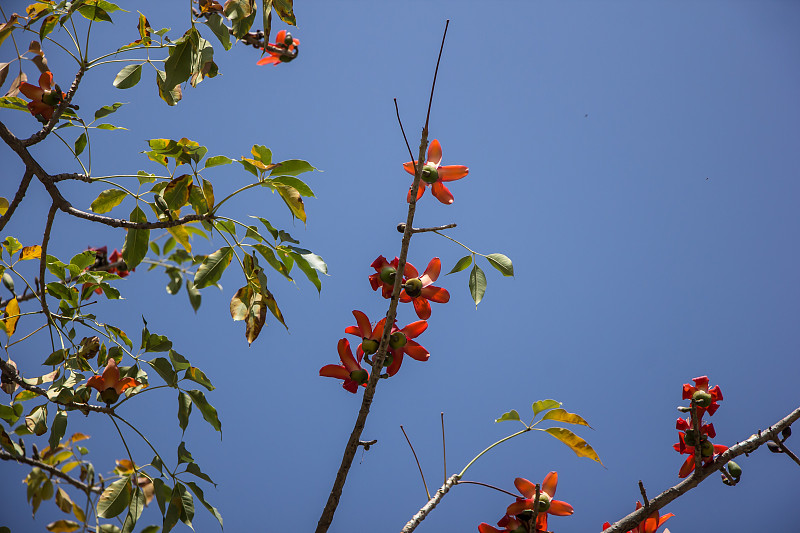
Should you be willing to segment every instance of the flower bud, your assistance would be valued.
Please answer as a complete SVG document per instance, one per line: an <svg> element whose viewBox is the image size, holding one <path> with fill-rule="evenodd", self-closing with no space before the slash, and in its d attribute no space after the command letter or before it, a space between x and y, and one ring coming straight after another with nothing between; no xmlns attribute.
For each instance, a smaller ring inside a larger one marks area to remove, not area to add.
<svg viewBox="0 0 800 533"><path fill-rule="evenodd" d="M732 477L738 480L741 476L742 472L742 468L738 464L733 461L729 461L727 464L728 471Z"/></svg>
<svg viewBox="0 0 800 533"><path fill-rule="evenodd" d="M421 177L426 183L431 184L436 183L439 178L437 167L435 165L425 164L422 170Z"/></svg>
<svg viewBox="0 0 800 533"><path fill-rule="evenodd" d="M394 284L396 275L396 268L389 266L383 268L380 272L380 278L382 282L389 284Z"/></svg>
<svg viewBox="0 0 800 533"><path fill-rule="evenodd" d="M787 427L783 429L781 433L782 437L781 441L785 441L788 437L790 437L792 433L791 426L787 426Z"/></svg>
<svg viewBox="0 0 800 533"><path fill-rule="evenodd" d="M407 342L407 338L405 334L401 331L397 331L391 334L389 343L392 349L397 349L401 348L405 346Z"/></svg>
<svg viewBox="0 0 800 533"><path fill-rule="evenodd" d="M374 354L378 350L379 344L377 340L366 338L362 342L361 347L363 352L368 355Z"/></svg>
<svg viewBox="0 0 800 533"><path fill-rule="evenodd" d="M351 371L350 375L350 379L360 385L366 383L369 377L367 371L362 369Z"/></svg>
<svg viewBox="0 0 800 533"><path fill-rule="evenodd" d="M413 278L406 281L404 287L408 296L414 298L420 296L422 288L422 281L418 278Z"/></svg>
<svg viewBox="0 0 800 533"><path fill-rule="evenodd" d="M706 391L699 390L693 393L692 400L697 406L705 408L710 406L714 398Z"/></svg>

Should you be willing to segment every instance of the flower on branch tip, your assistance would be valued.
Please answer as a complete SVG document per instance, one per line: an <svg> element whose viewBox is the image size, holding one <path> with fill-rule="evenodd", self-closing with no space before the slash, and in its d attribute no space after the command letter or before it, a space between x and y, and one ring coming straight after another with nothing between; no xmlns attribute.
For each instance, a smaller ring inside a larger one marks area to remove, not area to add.
<svg viewBox="0 0 800 533"><path fill-rule="evenodd" d="M523 524L519 519L505 515L501 520L497 522L497 525L504 529L498 529L486 523L479 524L478 529L479 533L494 533L515 532L523 528L522 531L525 531Z"/></svg>
<svg viewBox="0 0 800 533"><path fill-rule="evenodd" d="M687 460L683 463L679 471L679 478L686 478L695 468L695 446L687 445L685 433L679 433L679 442L673 445L674 449L681 454L688 454ZM727 452L728 446L714 444L706 437L701 437L700 444L702 463L706 465L712 463L716 455ZM713 433L713 426L711 430Z"/></svg>
<svg viewBox="0 0 800 533"><path fill-rule="evenodd" d="M360 366L361 357L359 356L358 360L353 356L349 341L343 338L339 340L337 348L342 365L336 365L330 364L322 367L319 372L320 376L331 377L344 380L342 387L346 390L355 394L359 385L365 386L369 378L369 373Z"/></svg>
<svg viewBox="0 0 800 533"><path fill-rule="evenodd" d="M115 403L118 399L120 394L128 389L141 385L137 380L132 377L128 377L120 379L120 373L115 360L113 357L109 357L105 368L102 375L95 375L87 381L87 386L94 388L100 393L101 400L108 404Z"/></svg>
<svg viewBox="0 0 800 533"><path fill-rule="evenodd" d="M66 95L53 83L53 74L49 71L44 71L39 78L39 85L35 86L26 82L21 83L19 87L19 91L32 101L26 105L33 116L41 115L46 120L50 120L56 107L63 99Z"/></svg>
<svg viewBox="0 0 800 533"><path fill-rule="evenodd" d="M295 39L285 30L280 30L276 36L276 43L270 43L263 49L269 55L257 61L257 65L265 65L270 64L277 65L283 62L288 62L293 60L296 56L297 48L300 44L299 40Z"/></svg>
<svg viewBox="0 0 800 533"><path fill-rule="evenodd" d="M426 186L430 184L432 193L441 203L449 205L455 200L452 194L443 182L458 180L468 175L469 169L462 165L455 165L441 166L442 154L442 149L438 140L434 139L428 147L427 158L422 170L422 177L419 183L416 199L420 199L424 193ZM411 174L415 175L415 161L404 163L404 169ZM411 203L411 189L408 190L407 201Z"/></svg>
<svg viewBox="0 0 800 533"><path fill-rule="evenodd" d="M447 303L450 298L449 292L444 288L432 286L432 283L437 280L441 270L441 260L437 257L431 260L422 276L419 276L417 271L412 265L409 272L408 263L405 270L406 278L404 281L403 289L400 294L400 301L405 303L412 302L416 313L419 318L423 320L429 319L431 314L431 309L429 301L440 303Z"/></svg>
<svg viewBox="0 0 800 533"><path fill-rule="evenodd" d="M387 346L387 357L384 361L389 376L395 375L400 368L405 353L414 359L423 362L429 359L430 353L422 346L413 339L422 333L427 329L427 321L421 320L407 325L402 329L394 325L391 331L389 346ZM386 318L379 321L372 327L367 316L362 311L354 310L353 314L357 322L357 326L350 326L345 329L346 333L362 337L362 342L357 349L357 355L360 361L364 354L371 355L377 351L384 331Z"/></svg>
<svg viewBox="0 0 800 533"><path fill-rule="evenodd" d="M574 511L573 507L568 503L553 499L557 488L558 476L557 472L551 471L545 477L542 483L539 496L539 508L535 526L537 530L547 531L547 515L565 516L572 515ZM518 497L516 502L508 506L506 513L510 515L517 516L527 511L533 511L536 491L536 485L524 478L516 478L514 484L523 497Z"/></svg>
<svg viewBox="0 0 800 533"><path fill-rule="evenodd" d="M719 386L709 387L709 378L706 376L701 376L693 379L695 386L687 383L683 385L683 389L682 398L692 400L694 397L698 415L700 418L706 410L711 417L719 406L717 402L723 400L723 396Z"/></svg>
<svg viewBox="0 0 800 533"><path fill-rule="evenodd" d="M369 276L370 285L374 291L381 287L382 296L387 299L391 298L397 269L400 259L396 257L389 263L385 257L381 255L370 266L375 269L376 273ZM415 277L417 273L416 269L411 264L407 262L404 268L404 277Z"/></svg>
<svg viewBox="0 0 800 533"><path fill-rule="evenodd" d="M628 533L655 533L659 527L665 523L670 518L674 516L671 512L660 517L658 509L652 513L643 521L639 523L637 527L629 531ZM611 525L608 521L603 524L603 530L607 529ZM641 502L637 501L636 510L640 509L642 506Z"/></svg>

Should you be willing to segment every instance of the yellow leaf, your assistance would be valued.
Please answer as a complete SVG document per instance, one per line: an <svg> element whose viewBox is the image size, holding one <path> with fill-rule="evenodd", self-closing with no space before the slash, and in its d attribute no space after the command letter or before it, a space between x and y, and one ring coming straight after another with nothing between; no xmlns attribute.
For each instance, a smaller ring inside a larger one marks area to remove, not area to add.
<svg viewBox="0 0 800 533"><path fill-rule="evenodd" d="M550 420L591 427L582 417L576 414L567 412L566 410L560 408L558 409L554 409L545 414L542 419L545 420Z"/></svg>
<svg viewBox="0 0 800 533"><path fill-rule="evenodd" d="M549 428L544 430L565 444L576 453L579 457L586 457L595 461L603 465L598 455L590 445L584 440L566 428Z"/></svg>
<svg viewBox="0 0 800 533"><path fill-rule="evenodd" d="M185 248L187 252L191 254L191 245L189 241L189 234L186 228L182 226L175 226L173 227L167 228L168 232Z"/></svg>
<svg viewBox="0 0 800 533"><path fill-rule="evenodd" d="M275 187L278 192L289 208L294 216L305 223L306 221L306 214L304 208L304 204L300 194L296 189L290 186L282 185L276 185Z"/></svg>
<svg viewBox="0 0 800 533"><path fill-rule="evenodd" d="M6 333L10 338L15 332L17 323L19 319L20 310L16 296L7 305L4 311L4 317L9 317L2 320L5 327Z"/></svg>
<svg viewBox="0 0 800 533"><path fill-rule="evenodd" d="M63 520L63 519L51 523L46 526L47 530L52 533L70 533L78 530L80 526L77 522L69 520Z"/></svg>
<svg viewBox="0 0 800 533"><path fill-rule="evenodd" d="M9 203L7 199L3 197L0 197L0 216L5 215L8 209L9 205Z"/></svg>
<svg viewBox="0 0 800 533"><path fill-rule="evenodd" d="M35 246L30 246L22 248L20 258L22 260L36 259L41 257L41 246L37 245L33 245Z"/></svg>
<svg viewBox="0 0 800 533"><path fill-rule="evenodd" d="M77 432L70 437L70 442L74 443L77 442L91 438L90 437L90 436Z"/></svg>

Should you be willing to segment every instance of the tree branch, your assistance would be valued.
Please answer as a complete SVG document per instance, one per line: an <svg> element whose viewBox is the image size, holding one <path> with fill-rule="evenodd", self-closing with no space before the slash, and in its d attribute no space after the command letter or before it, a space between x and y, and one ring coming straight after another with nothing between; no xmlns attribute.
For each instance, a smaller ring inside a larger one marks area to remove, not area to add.
<svg viewBox="0 0 800 533"><path fill-rule="evenodd" d="M431 498L425 506L421 508L419 512L405 525L401 531L401 533L409 533L413 531L439 503L444 496L454 485L458 484L459 478L459 474L454 474L438 489L433 498Z"/></svg>
<svg viewBox="0 0 800 533"><path fill-rule="evenodd" d="M11 218L24 197L31 182L33 177L33 173L30 169L26 169L17 191L5 214L0 219L0 230L2 230Z"/></svg>
<svg viewBox="0 0 800 533"><path fill-rule="evenodd" d="M40 130L27 139L21 141L23 147L27 147L35 144L43 140L52 130L58 121L62 114L68 107L78 88L80 82L85 72L85 66L82 65L78 71L70 88L62 101L54 112L47 124Z"/></svg>
<svg viewBox="0 0 800 533"><path fill-rule="evenodd" d="M53 476L60 478L85 493L93 492L98 494L102 492L101 486L95 485L90 486L72 477L51 465L49 465L26 456L15 456L0 449L0 459L8 461L14 461L19 463L37 467L47 472Z"/></svg>
<svg viewBox="0 0 800 533"><path fill-rule="evenodd" d="M602 533L623 533L635 528L639 524L650 514L662 508L698 485L710 475L722 469L727 462L740 455L752 452L765 443L772 440L785 428L790 426L800 418L800 406L787 416L765 430L761 430L746 440L731 447L723 453L718 455L714 462L698 470L691 476L674 486L666 490L645 504L645 506L631 513L605 529Z"/></svg>

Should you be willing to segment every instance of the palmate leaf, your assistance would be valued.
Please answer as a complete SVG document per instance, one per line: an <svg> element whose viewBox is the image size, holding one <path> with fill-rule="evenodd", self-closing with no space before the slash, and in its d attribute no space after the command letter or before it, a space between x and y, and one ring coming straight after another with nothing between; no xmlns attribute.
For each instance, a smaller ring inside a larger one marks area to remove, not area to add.
<svg viewBox="0 0 800 533"><path fill-rule="evenodd" d="M575 452L578 457L586 457L595 461L601 464L603 464L598 455L588 443L568 429L556 427L546 429L545 432L550 434L562 442Z"/></svg>

